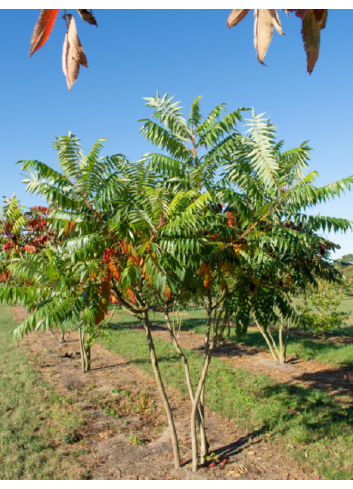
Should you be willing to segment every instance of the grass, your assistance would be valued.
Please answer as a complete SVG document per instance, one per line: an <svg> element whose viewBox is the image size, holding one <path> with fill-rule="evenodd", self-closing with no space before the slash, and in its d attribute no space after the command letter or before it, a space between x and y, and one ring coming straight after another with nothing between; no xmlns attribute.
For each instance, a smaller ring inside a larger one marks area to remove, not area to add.
<svg viewBox="0 0 353 489"><path fill-rule="evenodd" d="M288 358L295 357L305 360L315 360L324 363L347 368L353 370L353 343L329 343L321 340L320 337L293 336L290 335L287 348L287 354ZM205 331L206 314L204 309L193 307L189 307L182 316L182 324L181 329L185 331L192 331L203 335ZM230 341L237 342L242 345L261 348L268 350L266 343L260 332L255 328L249 328L248 333L238 342L235 334L231 334ZM335 329L329 333L338 336L342 336L353 337L353 298L350 297L343 300L341 305L338 310L348 312L351 318L342 329ZM139 324L138 320L118 309L119 313L115 320L119 324ZM164 314L156 313L153 322L154 325L165 325ZM277 342L277 339L276 334L274 336Z"/></svg>
<svg viewBox="0 0 353 489"><path fill-rule="evenodd" d="M316 469L325 479L351 479L353 475L353 453L351 449L353 438L353 416L352 407L347 403L336 403L324 392L317 390L277 384L267 375L254 374L244 370L230 368L223 360L212 358L207 383L207 407L221 415L233 420L238 427L249 434L261 433L276 441L273 446L274 450L288 451L301 464ZM102 342L106 348L121 355L132 364L145 370L149 375L153 375L148 349L144 335L140 332L125 328L115 323L112 330L112 342ZM156 349L163 378L166 384L175 388L187 398L187 390L182 366L170 342L155 338ZM202 356L192 351L186 351L194 386L201 368ZM136 321L128 316L130 324Z"/></svg>
<svg viewBox="0 0 353 489"><path fill-rule="evenodd" d="M72 399L56 396L44 383L40 381L34 367L34 360L26 347L26 339L18 345L8 337L17 325L13 320L8 306L0 305L1 322L0 335L0 479L4 480L35 479L76 479L80 474L81 470L72 452L62 445L69 445L74 441L76 429L80 426L82 419L78 409L72 406Z"/></svg>

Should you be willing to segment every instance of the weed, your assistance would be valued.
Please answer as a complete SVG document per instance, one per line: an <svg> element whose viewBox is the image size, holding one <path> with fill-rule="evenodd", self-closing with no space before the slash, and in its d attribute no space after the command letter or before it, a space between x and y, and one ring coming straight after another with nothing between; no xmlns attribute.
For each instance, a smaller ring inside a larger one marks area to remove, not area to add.
<svg viewBox="0 0 353 489"><path fill-rule="evenodd" d="M104 409L103 412L106 415L113 416L117 418L119 418L121 417L117 409L111 408L109 409Z"/></svg>
<svg viewBox="0 0 353 489"><path fill-rule="evenodd" d="M73 444L76 440L76 436L75 431L68 431L64 433L62 437L62 440L64 444L69 445Z"/></svg>
<svg viewBox="0 0 353 489"><path fill-rule="evenodd" d="M119 387L115 387L111 392L115 394L120 394L118 393L124 392L122 391L124 390Z"/></svg>
<svg viewBox="0 0 353 489"><path fill-rule="evenodd" d="M131 436L129 439L129 443L133 445L134 446L140 445L144 445L144 442L142 438L138 436Z"/></svg>

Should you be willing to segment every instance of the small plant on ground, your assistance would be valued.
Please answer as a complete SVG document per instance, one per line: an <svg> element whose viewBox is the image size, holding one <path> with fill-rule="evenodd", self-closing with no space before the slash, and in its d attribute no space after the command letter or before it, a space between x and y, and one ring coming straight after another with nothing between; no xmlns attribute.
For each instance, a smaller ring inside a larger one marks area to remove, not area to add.
<svg viewBox="0 0 353 489"><path fill-rule="evenodd" d="M129 439L129 443L133 445L134 446L140 445L144 445L145 444L143 440L140 436L136 435L138 436L131 436Z"/></svg>

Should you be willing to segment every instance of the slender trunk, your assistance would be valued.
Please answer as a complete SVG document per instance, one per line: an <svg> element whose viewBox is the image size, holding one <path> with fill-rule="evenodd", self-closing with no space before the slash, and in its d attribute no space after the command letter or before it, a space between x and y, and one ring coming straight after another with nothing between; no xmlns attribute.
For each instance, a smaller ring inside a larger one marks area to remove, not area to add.
<svg viewBox="0 0 353 489"><path fill-rule="evenodd" d="M49 328L49 331L54 342L56 342L58 345L59 343L57 339L53 333L52 332L51 328Z"/></svg>
<svg viewBox="0 0 353 489"><path fill-rule="evenodd" d="M173 328L170 323L169 314L165 309L164 315L165 313L165 318L168 330L173 344L182 361L184 366L189 395L192 404L194 401L194 395L191 380L189 366L186 358L175 336ZM203 423L200 415L199 408L196 411L196 418L199 428L201 439L201 445L206 447L207 452L207 441L204 422Z"/></svg>
<svg viewBox="0 0 353 489"><path fill-rule="evenodd" d="M168 420L168 423L171 430L174 458L174 464L176 469L180 469L180 459L179 448L174 422L173 417L163 383L159 369L158 362L155 351L148 318L148 312L143 314L143 324L145 331L147 341L149 348L152 366L154 371L155 377L157 384L164 406Z"/></svg>
<svg viewBox="0 0 353 489"><path fill-rule="evenodd" d="M89 345L86 347L84 346L86 357L86 371L89 371L91 368L91 345Z"/></svg>
<svg viewBox="0 0 353 489"><path fill-rule="evenodd" d="M192 469L195 473L198 469L198 451L196 431L196 410L202 394L205 395L205 383L209 365L210 363L213 352L218 340L222 337L227 321L228 317L228 313L226 312L222 328L218 336L218 326L221 314L221 312L216 324L214 336L210 346L208 342L207 354L205 354L205 359L197 391L196 392L192 408L191 417L191 428L192 450ZM202 407L204 408L204 404Z"/></svg>
<svg viewBox="0 0 353 489"><path fill-rule="evenodd" d="M287 342L288 342L289 331L290 321L288 318L287 323L286 334L285 338L284 351L284 359L286 363Z"/></svg>
<svg viewBox="0 0 353 489"><path fill-rule="evenodd" d="M227 334L225 338L225 341L228 341L230 336L230 321L228 317L227 332Z"/></svg>
<svg viewBox="0 0 353 489"><path fill-rule="evenodd" d="M198 469L198 451L196 429L196 412L201 395L204 390L204 386L208 368L210 360L211 349L209 349L208 353L205 359L199 383L198 388L195 395L194 400L192 407L191 418L191 428L192 450L192 469L195 473Z"/></svg>
<svg viewBox="0 0 353 489"><path fill-rule="evenodd" d="M270 325L268 328L268 335L270 338L272 342L273 346L275 353L278 361L280 357L280 354L275 341L271 334Z"/></svg>
<svg viewBox="0 0 353 489"><path fill-rule="evenodd" d="M82 328L78 328L79 340L80 348L81 360L82 368L82 372L85 373L85 355L83 341L83 333L81 329Z"/></svg>
<svg viewBox="0 0 353 489"><path fill-rule="evenodd" d="M255 322L256 324L258 329L264 338L268 346L272 356L273 360L278 361L278 360L270 342L264 330L260 325L256 319L255 318Z"/></svg>
<svg viewBox="0 0 353 489"><path fill-rule="evenodd" d="M202 464L205 460L208 454L208 448L209 446L207 441L205 423L205 408L204 410L205 402L205 384L202 387L200 398L199 405L200 418L202 429L200 430L201 440L201 451L200 458ZM212 323L212 299L210 291L208 289L208 296L207 319L207 324L205 337L204 342L204 358L206 359L208 352L209 346L210 334ZM216 314L217 308L216 308L214 317L216 326Z"/></svg>
<svg viewBox="0 0 353 489"><path fill-rule="evenodd" d="M282 364L285 362L284 357L283 337L283 316L281 316L279 331L279 363Z"/></svg>
<svg viewBox="0 0 353 489"><path fill-rule="evenodd" d="M60 344L64 343L64 331L62 331L61 337L59 343Z"/></svg>

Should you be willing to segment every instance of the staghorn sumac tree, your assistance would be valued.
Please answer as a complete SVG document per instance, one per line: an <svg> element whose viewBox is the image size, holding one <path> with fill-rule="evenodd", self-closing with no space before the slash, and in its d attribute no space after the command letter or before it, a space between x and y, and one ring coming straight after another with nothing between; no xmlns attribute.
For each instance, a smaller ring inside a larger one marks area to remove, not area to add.
<svg viewBox="0 0 353 489"><path fill-rule="evenodd" d="M194 301L205 304L207 315L204 346L204 362L196 390L190 396L192 400L191 423L193 470L198 468L198 451L196 433L196 420L199 416L204 429L205 384L209 365L216 345L222 338L231 316L235 318L238 336L246 333L252 311L266 334L269 323L279 316L284 320L299 321L289 296L299 287L305 289L308 283L315 285L319 278L332 282L337 276L328 254L337 246L317 233L324 230L346 231L352 228L347 220L305 214L305 210L339 195L353 183L352 176L321 188L314 186L315 172L303 176L308 167L309 149L306 143L290 151L281 152L282 142L276 143L274 126L260 115L248 120L248 134L241 135L235 126L241 119L242 109L220 116L225 109L224 105L217 106L203 121L198 96L193 102L189 119L184 118L181 105L166 94L162 98L157 91L157 97L146 98L147 106L155 109L151 119L145 120L141 131L149 141L164 150L164 154L147 154L150 167L159 173L170 191L197 188L201 195L207 196L207 204L199 211L198 218L203 220L198 235L203 238L202 246L195 257L185 252L190 247L186 237L179 239L185 249L183 254L175 250L173 254L194 276ZM201 463L207 455L207 443L201 439Z"/></svg>
<svg viewBox="0 0 353 489"><path fill-rule="evenodd" d="M14 333L18 336L40 327L46 328L49 322L82 321L83 327L98 328L106 318L110 296L123 308L142 321L155 377L171 429L175 468L180 466L179 447L173 418L161 375L151 332L149 295L151 288L164 311L168 329L170 305L181 303L188 298L196 304L203 304L207 311L203 364L196 385L191 377L175 334L172 341L184 364L191 403L192 466L194 471L204 462L208 451L205 420L206 380L210 363L217 344L223 337L231 316L235 317L239 335L246 333L251 310L264 329L276 314L293 321L298 320L288 295L298 286L305 288L307 283L316 284L317 277L332 281L335 275L327 255L334 246L318 234L320 230L328 228L346 231L351 225L347 220L309 216L302 211L339 194L353 182L351 177L321 188L314 186L314 173L303 176L308 156L307 145L281 153L281 143L276 143L274 128L268 121L254 115L249 121L249 133L242 135L235 126L243 120L239 110L224 115L225 105L218 106L203 121L198 96L192 106L190 118L186 120L178 103L158 95L147 100L147 105L156 109L152 118L144 121L142 131L147 139L164 150L164 154L147 154L139 162L129 163L123 155L101 158L102 139L98 141L86 157L81 150L79 140L72 135L55 141L62 172L57 172L39 161L22 161L22 170L37 172L26 180L28 192L40 193L50 204L50 230L58 236L58 244L47 243L41 253L34 253L8 266L13 275L36 278L34 286L35 300L39 307ZM201 435L201 461L198 456L197 420ZM24 288L18 293L26 298L29 292ZM0 293L4 296L8 293L5 286Z"/></svg>

